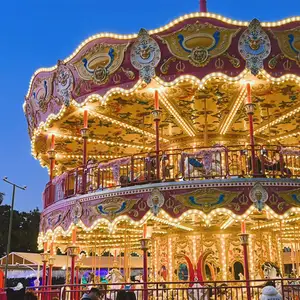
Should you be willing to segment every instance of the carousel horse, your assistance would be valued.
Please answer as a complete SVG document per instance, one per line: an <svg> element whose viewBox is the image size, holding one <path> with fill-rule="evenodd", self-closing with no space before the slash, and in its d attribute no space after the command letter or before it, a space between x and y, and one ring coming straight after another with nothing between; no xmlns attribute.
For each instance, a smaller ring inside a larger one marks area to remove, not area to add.
<svg viewBox="0 0 300 300"><path fill-rule="evenodd" d="M60 300L70 300L71 294L71 290L69 286L64 286L61 288L60 295Z"/></svg>
<svg viewBox="0 0 300 300"><path fill-rule="evenodd" d="M70 300L71 298L71 290L70 286L68 286L70 283L70 274L68 274L68 277L67 275L65 285L61 288L60 295L60 300Z"/></svg>
<svg viewBox="0 0 300 300"><path fill-rule="evenodd" d="M251 283L251 286L253 286L252 295L253 299L259 299L259 295L261 294L261 289L265 288L264 287L272 285L273 286L277 289L280 294L281 294L281 286L280 282L275 280L282 278L281 273L279 267L275 264L271 262L266 262L262 264L261 269L263 273L263 276L260 275L260 272L257 272L253 277L254 280L260 280L260 281L256 281ZM245 280L243 274L241 277L240 275L240 280ZM243 293L245 293L246 289L244 287L243 289ZM261 280L265 279L267 281L261 281Z"/></svg>
<svg viewBox="0 0 300 300"><path fill-rule="evenodd" d="M262 268L265 280L266 279L273 279L282 278L280 270L278 266L271 262L265 262L262 266Z"/></svg>
<svg viewBox="0 0 300 300"><path fill-rule="evenodd" d="M275 264L271 262L266 262L262 265L262 269L263 273L265 279L269 279L271 281L268 281L266 285L270 285L272 284L280 294L282 293L281 284L281 282L275 279L281 279L282 277L279 267Z"/></svg>
<svg viewBox="0 0 300 300"><path fill-rule="evenodd" d="M131 290L131 286L124 286L124 278L120 271L117 269L113 269L108 272L108 273L105 277L105 278L109 283L113 284L112 289L111 287L112 291L107 292L107 298L105 299L112 300L136 300L136 296L134 292L132 291Z"/></svg>
<svg viewBox="0 0 300 300"><path fill-rule="evenodd" d="M215 153L208 153L203 155L203 158L189 157L188 156L184 158L184 169L182 173L184 174L184 177L198 177L199 175L208 176L221 174L221 155L220 151Z"/></svg>
<svg viewBox="0 0 300 300"><path fill-rule="evenodd" d="M124 279L121 273L118 269L113 269L108 272L108 273L105 277L105 278L108 282L113 284L111 288L114 291L109 291L107 295L107 298L111 300L116 300L118 291L116 290L120 290L124 281ZM119 285L115 285L116 283L120 283Z"/></svg>

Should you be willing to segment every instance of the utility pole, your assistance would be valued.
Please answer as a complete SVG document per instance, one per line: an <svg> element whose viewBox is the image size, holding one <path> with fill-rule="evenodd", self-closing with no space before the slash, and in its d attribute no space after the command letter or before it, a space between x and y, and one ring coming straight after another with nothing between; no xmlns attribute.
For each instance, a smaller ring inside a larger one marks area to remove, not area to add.
<svg viewBox="0 0 300 300"><path fill-rule="evenodd" d="M13 186L12 198L10 215L9 224L8 238L6 256L5 275L5 287L7 287L8 279L7 281L8 265L9 255L10 251L11 237L12 230L13 212L14 208L15 194L16 188L18 188L22 190L24 190L28 187L24 186L22 187L10 181L9 181L7 177L4 177L3 180L4 181L9 184Z"/></svg>

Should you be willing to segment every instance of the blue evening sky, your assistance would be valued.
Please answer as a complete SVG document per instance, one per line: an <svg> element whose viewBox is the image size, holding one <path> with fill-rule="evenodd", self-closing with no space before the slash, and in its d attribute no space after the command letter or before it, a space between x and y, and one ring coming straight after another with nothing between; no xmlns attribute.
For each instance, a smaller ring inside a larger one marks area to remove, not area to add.
<svg viewBox="0 0 300 300"><path fill-rule="evenodd" d="M164 25L173 19L187 13L199 11L198 0L153 0L149 1L133 0L122 1L90 0L2 0L1 5L0 27L1 32L0 55L1 59L0 72L0 83L1 111L0 126L1 130L0 163L0 177L5 176L19 184L29 186L27 191L18 191L16 197L16 208L27 211L42 206L41 195L44 186L48 180L46 169L41 168L38 162L31 156L29 138L27 134L27 126L22 109L23 100L28 88L29 81L34 71L40 67L46 67L55 65L58 59L62 59L68 56L84 39L99 32L132 33L138 32L141 27L152 29ZM300 4L299 0L208 0L208 10L235 19L250 20L255 17L263 21L273 21L300 14ZM11 188L1 180L0 185L0 191L6 193L5 203L9 204L11 200Z"/></svg>

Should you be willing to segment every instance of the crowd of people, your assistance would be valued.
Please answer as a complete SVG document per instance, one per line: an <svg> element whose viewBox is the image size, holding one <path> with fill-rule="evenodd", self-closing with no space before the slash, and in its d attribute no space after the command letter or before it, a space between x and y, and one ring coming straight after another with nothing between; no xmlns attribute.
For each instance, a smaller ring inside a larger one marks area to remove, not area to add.
<svg viewBox="0 0 300 300"><path fill-rule="evenodd" d="M40 298L36 292L37 291L31 290L27 290L27 292L25 288L20 282L16 287L12 288L9 288L6 290L7 300L39 300ZM102 293L101 292L98 288L93 287L91 288L85 292L81 298L81 300L100 300L101 298ZM53 297L50 299L55 300L64 300L57 297Z"/></svg>

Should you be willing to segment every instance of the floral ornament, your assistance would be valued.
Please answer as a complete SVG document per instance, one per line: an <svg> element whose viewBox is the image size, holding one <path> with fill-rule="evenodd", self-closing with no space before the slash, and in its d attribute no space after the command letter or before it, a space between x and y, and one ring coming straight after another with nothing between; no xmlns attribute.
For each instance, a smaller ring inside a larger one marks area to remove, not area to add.
<svg viewBox="0 0 300 300"><path fill-rule="evenodd" d="M26 101L25 109L25 113L27 118L28 127L29 135L32 136L33 134L34 128L35 128L37 124L36 123L36 119L34 113L34 111L30 102L31 101Z"/></svg>
<svg viewBox="0 0 300 300"><path fill-rule="evenodd" d="M102 203L97 204L96 209L97 211L101 216L109 219L112 220L119 215L124 214L130 211L136 202L136 200L134 199L130 199L118 197L115 197L111 198L107 198L100 202Z"/></svg>
<svg viewBox="0 0 300 300"><path fill-rule="evenodd" d="M176 31L159 38L161 39L163 43L167 44L169 50L174 57L181 60L189 61L189 63L196 67L203 67L207 65L213 57L215 58L225 53L231 45L232 39L238 32L241 29L231 29L220 27L207 23L201 23L197 21L193 24L188 24ZM218 59L218 63L223 63ZM237 64L236 59L234 64Z"/></svg>
<svg viewBox="0 0 300 300"><path fill-rule="evenodd" d="M63 102L65 106L69 106L71 98L71 93L73 89L74 85L74 80L73 75L70 69L65 65L64 65L62 61L58 61L58 69L56 75L55 81L57 93L63 101Z"/></svg>
<svg viewBox="0 0 300 300"><path fill-rule="evenodd" d="M121 65L124 59L125 51L127 50L128 44L118 44L116 45L103 43L101 44L97 44L90 48L85 52L84 52L79 61L74 64L80 78L86 81L92 80L95 84L99 85L103 85L107 83L111 75L117 71Z"/></svg>
<svg viewBox="0 0 300 300"><path fill-rule="evenodd" d="M64 211L60 210L59 211L55 211L48 214L46 220L47 218L46 225L47 227L52 229L60 225L64 218Z"/></svg>
<svg viewBox="0 0 300 300"><path fill-rule="evenodd" d="M40 232L46 232L47 224L47 218L43 216L41 216L40 225Z"/></svg>
<svg viewBox="0 0 300 300"><path fill-rule="evenodd" d="M293 190L278 192L278 195L283 199L286 204L298 207L300 206L300 189L295 189L297 190Z"/></svg>
<svg viewBox="0 0 300 300"><path fill-rule="evenodd" d="M31 95L30 100L35 110L44 113L48 110L48 105L52 97L53 85L53 76L49 76L51 77L42 78L38 78L34 81Z"/></svg>
<svg viewBox="0 0 300 300"><path fill-rule="evenodd" d="M248 28L244 31L239 40L238 47L239 52L246 61L246 67L250 70L253 75L257 75L260 70L263 69L263 60L268 57L271 51L271 45L270 40L268 36L262 29L260 23L257 19L253 19Z"/></svg>
<svg viewBox="0 0 300 300"><path fill-rule="evenodd" d="M268 199L268 194L267 192L260 183L256 183L250 191L249 196L250 200L254 203L255 207L261 212L264 207L265 203Z"/></svg>
<svg viewBox="0 0 300 300"><path fill-rule="evenodd" d="M151 211L155 216L158 214L159 210L164 204L165 199L164 198L163 194L157 189L153 189L148 199L147 200L147 204L149 208L150 206Z"/></svg>
<svg viewBox="0 0 300 300"><path fill-rule="evenodd" d="M151 79L155 76L155 68L158 64L161 58L161 52L158 44L153 38L149 36L148 32L144 29L141 29L139 33L138 37L136 41L131 48L131 52L130 56L132 65L140 72L140 76L146 83L150 83Z"/></svg>
<svg viewBox="0 0 300 300"><path fill-rule="evenodd" d="M282 58L286 57L296 62L299 67L300 67L300 27L289 29L285 31L272 31L272 32L274 36L278 41L279 46L282 52L283 53L277 54Z"/></svg>
<svg viewBox="0 0 300 300"><path fill-rule="evenodd" d="M72 220L75 225L78 224L79 221L81 216L82 216L83 210L81 204L78 202L72 207L71 212L71 216Z"/></svg>
<svg viewBox="0 0 300 300"><path fill-rule="evenodd" d="M193 209L197 209L201 210L205 213L208 213L214 209L223 207L228 206L239 196L240 192L234 191L225 191L213 188L209 188L205 187L206 188L201 188L197 190L183 194L175 195L175 199L186 207Z"/></svg>

